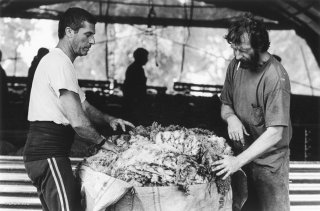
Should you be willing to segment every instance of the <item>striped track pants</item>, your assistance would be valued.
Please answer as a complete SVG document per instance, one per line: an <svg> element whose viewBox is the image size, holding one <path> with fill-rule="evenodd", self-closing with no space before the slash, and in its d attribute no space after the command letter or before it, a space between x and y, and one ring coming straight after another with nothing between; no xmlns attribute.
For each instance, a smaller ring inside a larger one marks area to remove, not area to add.
<svg viewBox="0 0 320 211"><path fill-rule="evenodd" d="M33 184L37 189L38 194L44 211L82 211L81 205L80 186L75 179L72 171L70 159L66 157L53 157L43 160L39 160L35 161L25 162L26 171Z"/></svg>

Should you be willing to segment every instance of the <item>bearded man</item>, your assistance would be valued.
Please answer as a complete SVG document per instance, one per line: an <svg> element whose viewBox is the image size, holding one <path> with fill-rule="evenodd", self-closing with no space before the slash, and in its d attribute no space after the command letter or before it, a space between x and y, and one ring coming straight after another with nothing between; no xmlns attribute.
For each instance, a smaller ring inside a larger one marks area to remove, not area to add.
<svg viewBox="0 0 320 211"><path fill-rule="evenodd" d="M233 22L225 38L230 45L234 52L234 58L229 64L223 89L221 95L222 106L221 111L222 118L227 122L229 138L233 141L235 146L241 146L241 152L235 156L226 156L215 163L215 168L217 175L221 175L225 178L243 167L247 175L248 181L248 199L242 210L269 211L286 211L290 209L288 185L289 157L289 143L291 138L292 132L290 117L290 83L288 75L284 67L267 51L270 45L268 33L265 26L262 21L256 19L250 14L246 14Z"/></svg>

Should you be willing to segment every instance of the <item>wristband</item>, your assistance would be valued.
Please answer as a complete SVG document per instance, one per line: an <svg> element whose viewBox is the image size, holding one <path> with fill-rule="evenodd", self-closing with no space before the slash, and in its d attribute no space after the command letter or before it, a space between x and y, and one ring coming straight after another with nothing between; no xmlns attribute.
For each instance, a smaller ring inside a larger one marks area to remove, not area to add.
<svg viewBox="0 0 320 211"><path fill-rule="evenodd" d="M102 141L100 143L96 144L96 146L98 149L102 149L100 148L106 143L107 139L102 135L101 134Z"/></svg>
<svg viewBox="0 0 320 211"><path fill-rule="evenodd" d="M90 146L88 150L91 156L92 155L97 154L97 153L102 147L106 142L108 140L103 136L101 135L102 142L101 140L101 142L97 144L92 144L94 145Z"/></svg>

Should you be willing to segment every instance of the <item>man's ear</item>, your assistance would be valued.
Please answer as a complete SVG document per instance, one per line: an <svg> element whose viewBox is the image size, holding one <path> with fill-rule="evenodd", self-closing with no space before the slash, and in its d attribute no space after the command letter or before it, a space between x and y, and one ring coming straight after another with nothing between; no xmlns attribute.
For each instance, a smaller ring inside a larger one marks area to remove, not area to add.
<svg viewBox="0 0 320 211"><path fill-rule="evenodd" d="M74 30L69 27L66 27L65 29L65 33L68 38L72 38L74 34Z"/></svg>

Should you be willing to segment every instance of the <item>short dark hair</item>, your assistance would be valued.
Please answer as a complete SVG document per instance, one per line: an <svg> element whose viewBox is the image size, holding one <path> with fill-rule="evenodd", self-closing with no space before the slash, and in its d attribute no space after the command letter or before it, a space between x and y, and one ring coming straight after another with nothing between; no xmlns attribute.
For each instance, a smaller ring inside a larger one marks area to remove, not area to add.
<svg viewBox="0 0 320 211"><path fill-rule="evenodd" d="M42 47L38 49L37 56L38 57L42 58L42 57L48 53L49 53L49 50L46 48Z"/></svg>
<svg viewBox="0 0 320 211"><path fill-rule="evenodd" d="M262 20L259 20L255 18L254 17L251 13L247 13L242 16L237 18L236 19L236 20L232 22L230 27L228 30L228 34L224 37L227 41L230 44L234 44L238 45L241 44L241 38L244 33L246 33L249 35L250 43L253 49L263 52L267 51L269 48L270 44L268 32L265 25Z"/></svg>
<svg viewBox="0 0 320 211"><path fill-rule="evenodd" d="M136 60L141 58L142 57L147 56L149 52L145 49L143 48L138 48L134 51L133 56Z"/></svg>
<svg viewBox="0 0 320 211"><path fill-rule="evenodd" d="M83 27L83 22L86 21L92 24L96 24L97 20L96 19L92 14L85 10L81 8L75 7L71 7L73 8L70 8L61 15L60 18L58 28L58 35L59 39L62 39L64 37L65 33L65 28L68 27L69 27L74 30L77 31L82 27Z"/></svg>

